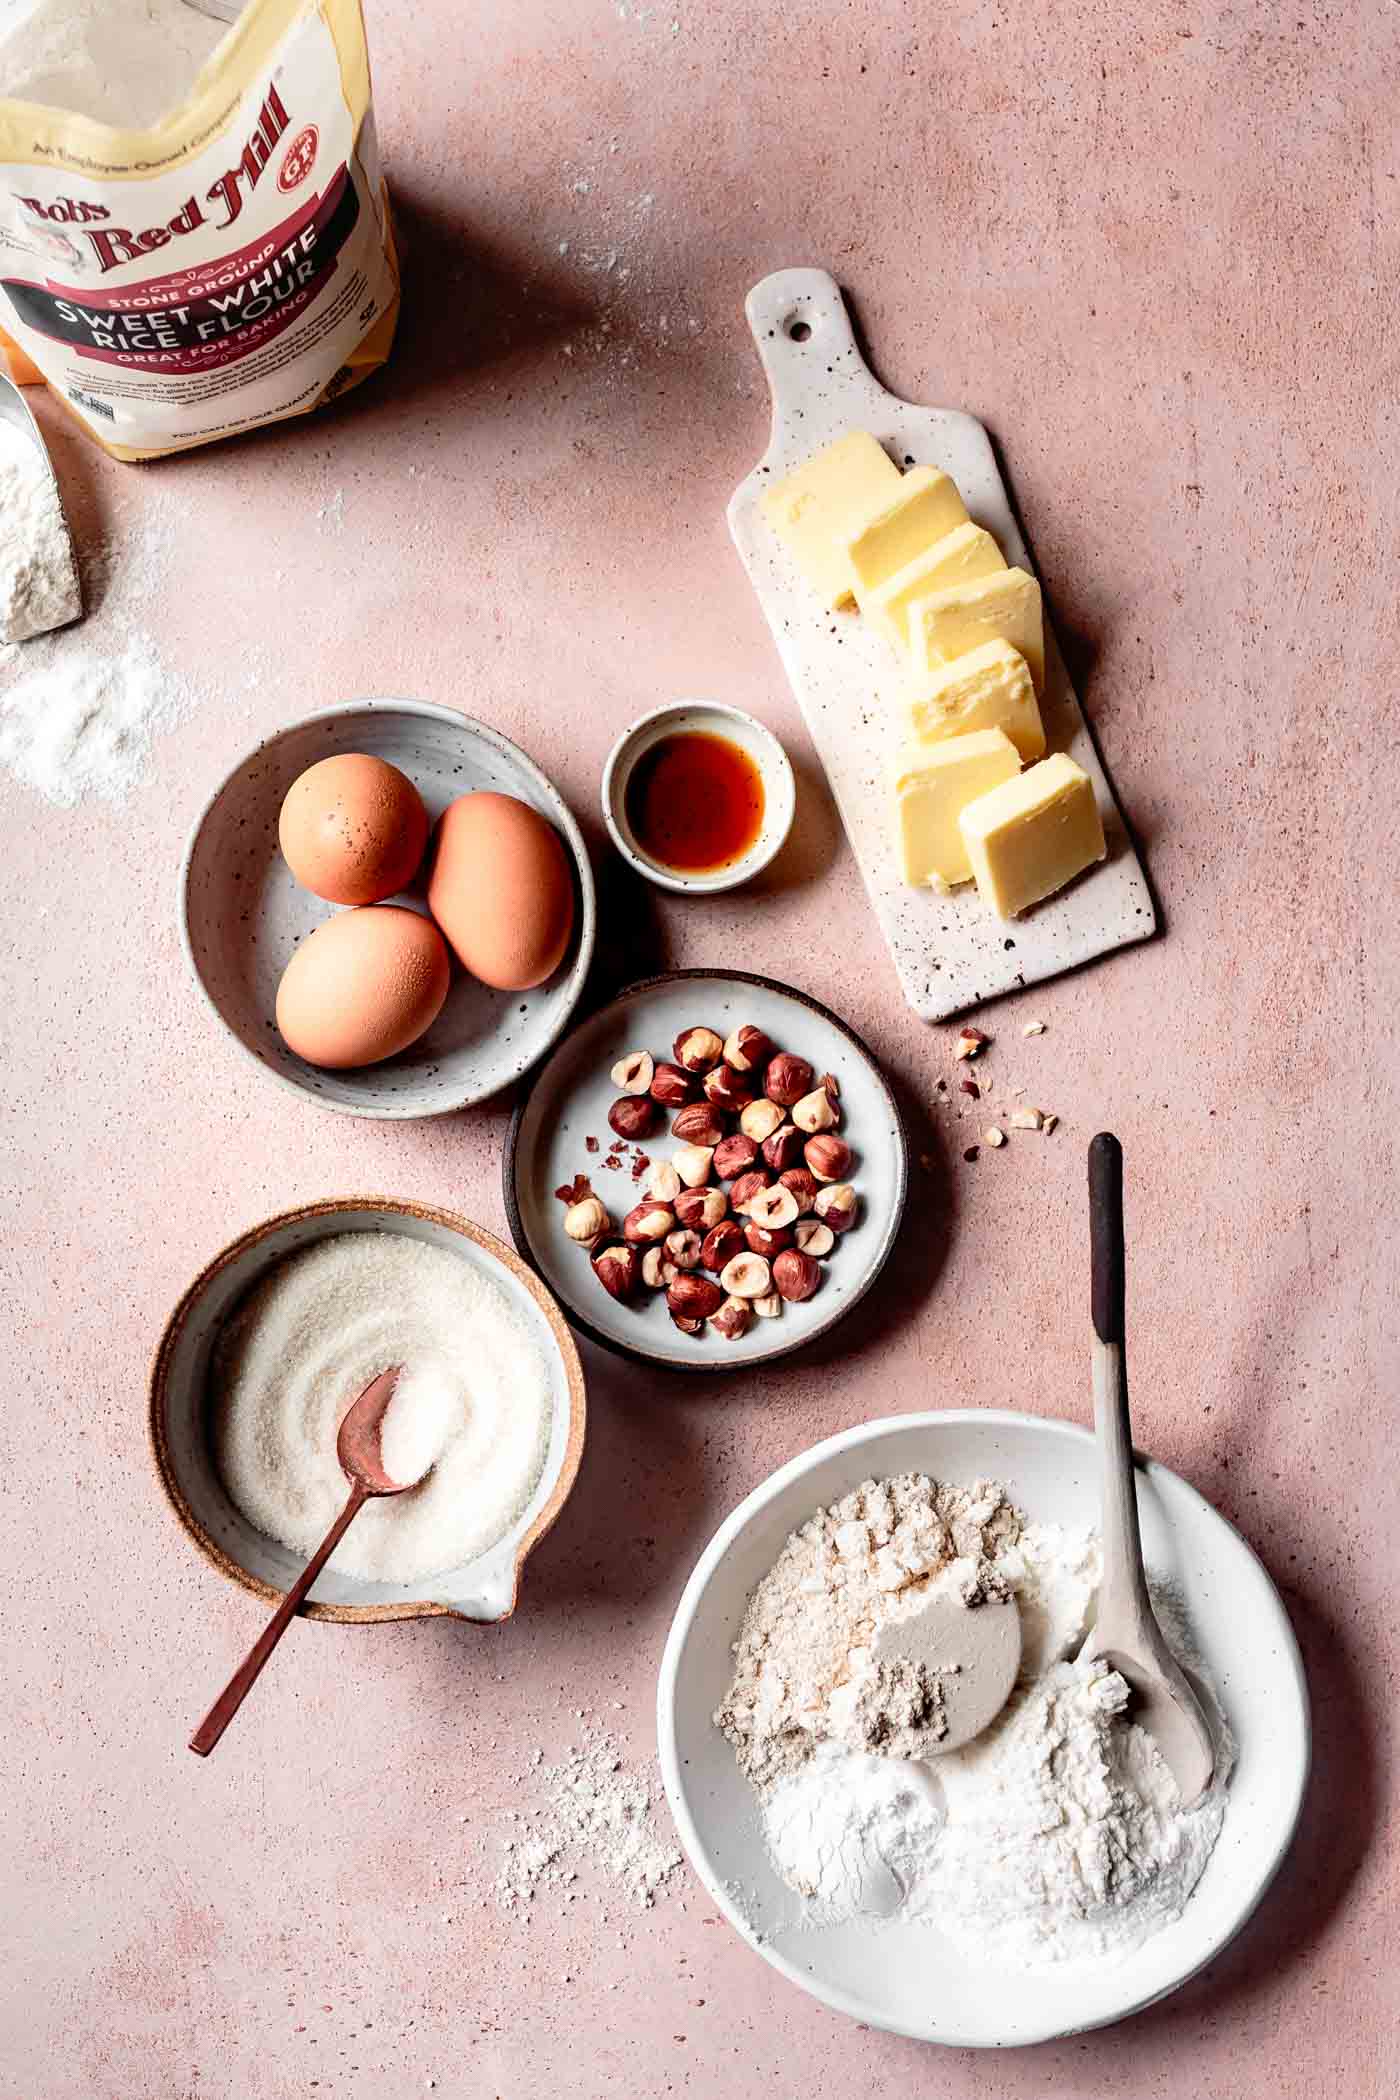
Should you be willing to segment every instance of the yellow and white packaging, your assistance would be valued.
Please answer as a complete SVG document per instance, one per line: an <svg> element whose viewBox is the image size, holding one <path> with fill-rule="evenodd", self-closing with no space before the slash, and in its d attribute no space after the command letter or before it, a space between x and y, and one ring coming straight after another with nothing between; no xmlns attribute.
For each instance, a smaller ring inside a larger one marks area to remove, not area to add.
<svg viewBox="0 0 1400 2100"><path fill-rule="evenodd" d="M53 391L107 451L129 461L187 449L310 411L365 378L388 359L399 307L398 273L374 131L368 58L359 0L252 0L195 79L187 99L151 130L127 131L60 109L0 98L0 337L36 366Z"/></svg>

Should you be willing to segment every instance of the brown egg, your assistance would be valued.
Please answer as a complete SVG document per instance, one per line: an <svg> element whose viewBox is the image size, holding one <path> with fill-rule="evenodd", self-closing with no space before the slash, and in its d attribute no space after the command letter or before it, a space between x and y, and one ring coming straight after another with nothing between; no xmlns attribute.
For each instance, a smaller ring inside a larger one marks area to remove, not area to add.
<svg viewBox="0 0 1400 2100"><path fill-rule="evenodd" d="M303 772L286 793L279 817L279 841L285 858L299 883L330 902L361 905L377 902L407 887L421 862L428 835L428 817L416 787L399 769L379 758L358 752L326 757Z"/></svg>
<svg viewBox="0 0 1400 2100"><path fill-rule="evenodd" d="M504 990L538 986L557 969L568 946L574 921L574 893L569 861L559 835L532 807L512 797L479 790L451 803L439 823L428 876L428 906L464 967L481 981Z"/></svg>
<svg viewBox="0 0 1400 2100"><path fill-rule="evenodd" d="M396 1054L425 1033L440 1012L450 983L450 959L443 938L431 920L404 907L380 905L339 913L303 939L283 974L276 1001L276 1023L288 1047L309 1062L332 1070L371 1065Z"/></svg>

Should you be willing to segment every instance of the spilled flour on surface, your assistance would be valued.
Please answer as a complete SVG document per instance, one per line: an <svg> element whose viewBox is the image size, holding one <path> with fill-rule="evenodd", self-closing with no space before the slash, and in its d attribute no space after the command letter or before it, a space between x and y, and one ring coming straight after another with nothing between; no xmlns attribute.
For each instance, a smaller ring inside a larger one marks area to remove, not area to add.
<svg viewBox="0 0 1400 2100"><path fill-rule="evenodd" d="M647 1910L682 1863L682 1854L655 1814L651 1785L641 1773L627 1767L618 1741L602 1727L584 1725L578 1743L553 1764L545 1764L540 1750L527 1774L547 1796L541 1805L511 1812L515 1833L503 1842L503 1861L495 1883L495 1897L502 1910L521 1911L545 1894L570 1903L581 1867L589 1863L621 1886L636 1907Z"/></svg>

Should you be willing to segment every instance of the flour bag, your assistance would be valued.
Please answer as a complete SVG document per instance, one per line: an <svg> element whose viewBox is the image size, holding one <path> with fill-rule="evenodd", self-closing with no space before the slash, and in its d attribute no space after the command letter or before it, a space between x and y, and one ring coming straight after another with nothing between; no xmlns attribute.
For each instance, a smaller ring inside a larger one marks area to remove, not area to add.
<svg viewBox="0 0 1400 2100"><path fill-rule="evenodd" d="M15 370L26 357L106 451L129 461L186 449L309 411L363 379L388 358L398 311L398 275L374 132L368 57L358 0L210 0L0 0L0 349Z"/></svg>

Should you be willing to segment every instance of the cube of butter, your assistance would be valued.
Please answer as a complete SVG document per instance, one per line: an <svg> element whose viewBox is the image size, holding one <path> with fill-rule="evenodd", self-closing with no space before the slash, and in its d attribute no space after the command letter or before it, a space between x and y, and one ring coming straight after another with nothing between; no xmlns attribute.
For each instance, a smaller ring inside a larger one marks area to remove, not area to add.
<svg viewBox="0 0 1400 2100"><path fill-rule="evenodd" d="M1057 753L961 807L959 829L981 898L1000 916L1007 919L1056 892L1087 867L1106 858L1106 842L1090 776L1065 754Z"/></svg>
<svg viewBox="0 0 1400 2100"><path fill-rule="evenodd" d="M930 670L942 663L952 661L990 639L1001 638L1017 649L1027 663L1037 695L1044 690L1044 647L1041 593L1038 582L1021 568L1011 568L981 579L957 585L914 600L909 613L910 653L917 670Z"/></svg>
<svg viewBox="0 0 1400 2100"><path fill-rule="evenodd" d="M855 591L860 610L899 648L909 648L909 608L914 601L929 594L1005 570L1007 565L992 535L968 520L943 536L873 590L866 591L857 573Z"/></svg>
<svg viewBox="0 0 1400 2100"><path fill-rule="evenodd" d="M935 542L969 519L967 509L954 481L947 474L928 466L915 466L902 476L897 490L847 538L846 547L857 598L879 587Z"/></svg>
<svg viewBox="0 0 1400 2100"><path fill-rule="evenodd" d="M999 728L1011 739L1024 763L1039 759L1046 749L1046 738L1029 670L1023 657L1004 640L994 639L943 665L915 677L910 684L907 702L910 731L915 744L931 744L969 731Z"/></svg>
<svg viewBox="0 0 1400 2100"><path fill-rule="evenodd" d="M846 541L900 487L901 473L871 434L854 430L833 443L762 496L762 510L772 528L789 547L801 569L829 609L851 603L853 582Z"/></svg>
<svg viewBox="0 0 1400 2100"><path fill-rule="evenodd" d="M894 777L900 852L906 882L943 889L971 879L972 869L957 819L965 805L1018 774L1020 762L1013 744L1001 730L976 731L906 753L896 765Z"/></svg>

